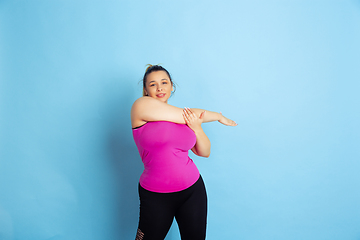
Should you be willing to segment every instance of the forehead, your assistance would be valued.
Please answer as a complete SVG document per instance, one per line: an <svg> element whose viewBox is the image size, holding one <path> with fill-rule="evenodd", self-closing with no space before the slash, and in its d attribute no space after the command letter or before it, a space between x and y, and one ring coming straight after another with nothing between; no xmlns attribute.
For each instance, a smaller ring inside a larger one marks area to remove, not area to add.
<svg viewBox="0 0 360 240"><path fill-rule="evenodd" d="M150 73L147 77L147 82L156 81L160 81L164 79L169 80L169 78L168 74L164 71L160 70L162 71L157 71Z"/></svg>

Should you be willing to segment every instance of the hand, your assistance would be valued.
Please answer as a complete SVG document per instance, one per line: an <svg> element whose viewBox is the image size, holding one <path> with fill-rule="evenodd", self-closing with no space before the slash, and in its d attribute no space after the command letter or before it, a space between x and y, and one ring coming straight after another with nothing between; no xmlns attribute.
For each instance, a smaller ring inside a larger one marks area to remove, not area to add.
<svg viewBox="0 0 360 240"><path fill-rule="evenodd" d="M203 122L203 118L205 114L205 111L201 113L199 117L192 111L188 108L184 108L183 113L183 115L185 122L189 127L191 129L195 132L202 129L201 126L201 125Z"/></svg>
<svg viewBox="0 0 360 240"><path fill-rule="evenodd" d="M220 111L220 113L221 117L219 121L218 119L219 122L227 126L237 126L237 123L234 121L225 117L225 115L224 117Z"/></svg>

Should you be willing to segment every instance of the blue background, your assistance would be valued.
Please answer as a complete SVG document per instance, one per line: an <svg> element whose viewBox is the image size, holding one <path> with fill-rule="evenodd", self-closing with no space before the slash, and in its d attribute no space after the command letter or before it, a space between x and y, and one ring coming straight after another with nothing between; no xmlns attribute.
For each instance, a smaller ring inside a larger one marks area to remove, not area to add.
<svg viewBox="0 0 360 240"><path fill-rule="evenodd" d="M129 112L132 104L142 94L141 79L147 63L160 63L170 71L178 87L169 103L179 107L194 107L218 111L238 122L236 129L216 123L203 124L212 144L212 155L207 159L191 155L203 176L207 187L209 200L208 239L295 240L360 240L360 109L360 0L328 0L184 1L58 1L20 1L0 0L0 240L95 240L134 239L138 220L137 183L143 167L132 137ZM172 240L180 239L176 224L166 238Z"/></svg>

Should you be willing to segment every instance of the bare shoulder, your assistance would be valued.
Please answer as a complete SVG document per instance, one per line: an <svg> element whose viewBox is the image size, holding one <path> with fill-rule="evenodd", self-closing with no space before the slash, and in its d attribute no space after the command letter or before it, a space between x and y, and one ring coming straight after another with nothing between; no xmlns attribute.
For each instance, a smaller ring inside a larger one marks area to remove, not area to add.
<svg viewBox="0 0 360 240"><path fill-rule="evenodd" d="M131 110L131 114L133 117L133 114L140 110L147 101L148 103L149 97L143 96L145 97L141 97L136 100L135 101L132 106Z"/></svg>
<svg viewBox="0 0 360 240"><path fill-rule="evenodd" d="M144 104L147 100L147 97L141 97L137 99L136 100L133 104L131 108L131 111L130 115L131 119L131 124L133 128L140 126L146 123L146 122L142 120L139 114L140 113L142 108Z"/></svg>
<svg viewBox="0 0 360 240"><path fill-rule="evenodd" d="M140 105L147 104L155 102L157 102L159 101L151 97L147 96L142 96L144 97L141 97L136 100L135 101L133 105Z"/></svg>
<svg viewBox="0 0 360 240"><path fill-rule="evenodd" d="M151 97L147 96L143 96L139 98L133 103L144 102L145 100L145 102L152 99Z"/></svg>
<svg viewBox="0 0 360 240"><path fill-rule="evenodd" d="M157 101L157 100L147 96L144 96L139 98L133 103L132 108L131 112L132 111L133 112L145 107L145 108L150 104L152 104L154 100Z"/></svg>
<svg viewBox="0 0 360 240"><path fill-rule="evenodd" d="M142 115L146 109L148 109L151 104L152 104L154 100L157 101L157 100L147 96L145 96L138 98L133 104L131 110L131 117L132 127L136 127L142 125L146 123L146 121L144 121Z"/></svg>

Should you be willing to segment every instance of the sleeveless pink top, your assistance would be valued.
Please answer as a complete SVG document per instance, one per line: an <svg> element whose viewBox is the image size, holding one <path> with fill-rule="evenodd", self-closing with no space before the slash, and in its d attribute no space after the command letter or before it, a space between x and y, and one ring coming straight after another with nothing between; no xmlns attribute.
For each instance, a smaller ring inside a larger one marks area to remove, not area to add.
<svg viewBox="0 0 360 240"><path fill-rule="evenodd" d="M133 136L144 165L144 170L140 178L140 185L147 190L155 192L166 193L184 190L194 184L198 179L200 175L198 170L192 159L189 158L188 151L196 144L196 137L194 132L186 125L163 121L158 121L154 122L148 122L144 125L138 128L133 128Z"/></svg>

